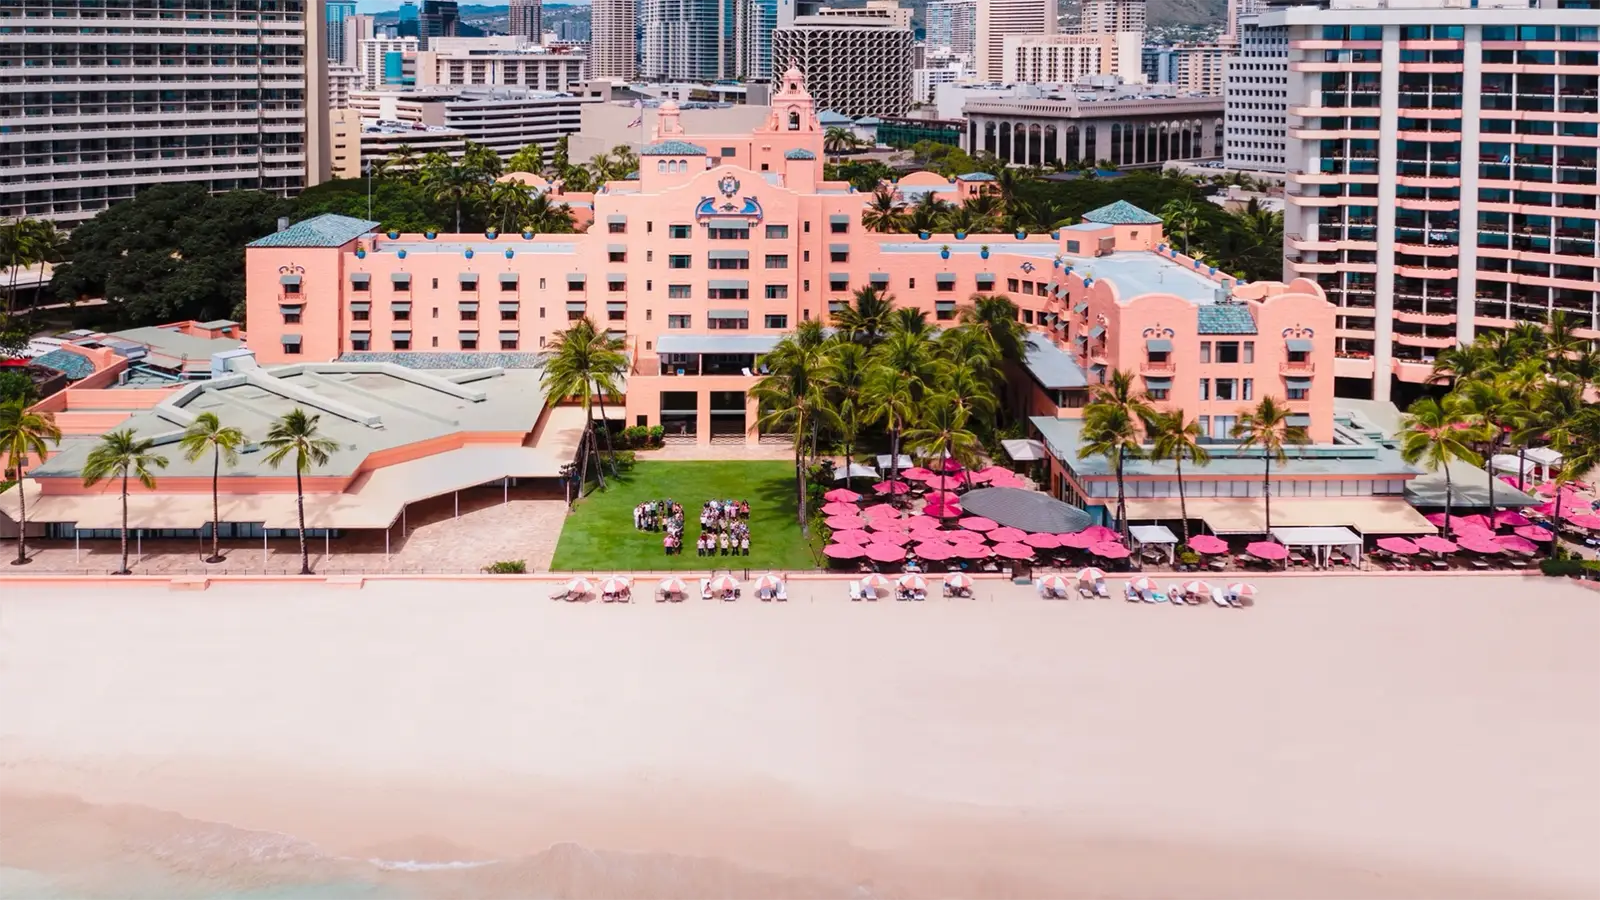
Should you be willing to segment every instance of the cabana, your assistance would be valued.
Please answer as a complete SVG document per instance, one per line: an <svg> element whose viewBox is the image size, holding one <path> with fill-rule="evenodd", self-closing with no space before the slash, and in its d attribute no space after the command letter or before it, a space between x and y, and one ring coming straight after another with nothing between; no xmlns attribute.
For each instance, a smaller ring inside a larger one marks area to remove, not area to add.
<svg viewBox="0 0 1600 900"><path fill-rule="evenodd" d="M1041 441L1030 439L1007 439L1001 441L1002 447L1015 462L1037 462L1049 459L1048 452Z"/></svg>
<svg viewBox="0 0 1600 900"><path fill-rule="evenodd" d="M1329 564L1331 555L1336 549L1341 550L1353 561L1359 561L1362 555L1363 539L1352 530L1342 527L1274 527L1270 534L1280 543L1291 548L1306 547L1311 549L1314 562L1325 567Z"/></svg>
<svg viewBox="0 0 1600 900"><path fill-rule="evenodd" d="M1550 479L1552 469L1559 469L1565 459L1562 454L1548 447L1536 447L1527 449L1520 454L1501 454L1493 456L1489 463L1494 470L1511 474L1520 474L1533 475L1537 469L1538 480L1542 482Z"/></svg>
<svg viewBox="0 0 1600 900"><path fill-rule="evenodd" d="M877 480L880 476L878 470L872 467L852 462L846 466L834 469L834 481L843 481L849 478L859 478Z"/></svg>
<svg viewBox="0 0 1600 900"><path fill-rule="evenodd" d="M1141 525L1130 527L1130 533L1136 552L1142 552L1145 547L1153 547L1163 553L1169 565L1175 563L1175 550L1178 540L1171 530L1161 525Z"/></svg>
<svg viewBox="0 0 1600 900"><path fill-rule="evenodd" d="M880 470L887 471L892 468L898 471L902 471L915 467L915 462L910 456L903 454L898 455L898 460L890 454L881 454L876 457L876 461Z"/></svg>

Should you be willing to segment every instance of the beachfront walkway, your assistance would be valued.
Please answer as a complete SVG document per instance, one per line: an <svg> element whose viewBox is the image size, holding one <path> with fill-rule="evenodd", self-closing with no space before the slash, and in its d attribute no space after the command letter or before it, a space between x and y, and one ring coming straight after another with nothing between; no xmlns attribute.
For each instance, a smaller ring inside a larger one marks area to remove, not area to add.
<svg viewBox="0 0 1600 900"><path fill-rule="evenodd" d="M513 488L506 503L499 488L476 488L461 492L459 519L450 495L411 505L406 512L404 536L400 522L393 525L387 558L383 532L355 534L326 542L321 538L307 538L313 569L319 574L410 572L473 573L496 561L523 559L531 571L548 571L566 514L565 501L539 488ZM269 541L264 560L262 541L222 541L225 562L211 566L202 562L211 545L191 540L144 540L142 556L136 556L136 542L130 539L130 563L135 574L293 574L299 571L298 542L294 537ZM31 564L21 567L0 564L0 580L8 575L73 574L107 574L119 567L119 542L114 540L83 541L77 553L71 541L29 540ZM14 557L15 545L8 540L3 549Z"/></svg>

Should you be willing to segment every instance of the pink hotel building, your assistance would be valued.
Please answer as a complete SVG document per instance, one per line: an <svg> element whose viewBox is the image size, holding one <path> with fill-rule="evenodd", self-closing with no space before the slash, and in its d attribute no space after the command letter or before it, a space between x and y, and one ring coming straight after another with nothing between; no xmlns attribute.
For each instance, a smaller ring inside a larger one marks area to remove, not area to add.
<svg viewBox="0 0 1600 900"><path fill-rule="evenodd" d="M632 361L623 404L628 424L664 424L678 439L761 441L750 390L765 354L800 321L826 318L862 286L877 286L941 324L955 321L959 306L975 293L1007 293L1029 327L1028 353L1013 378L1011 399L1050 448L1051 492L1089 507L1103 503L1111 478L1102 461L1076 459L1076 432L1090 386L1109 369L1133 369L1159 405L1182 407L1219 441L1214 465L1187 478L1194 497L1247 497L1259 492L1260 462L1225 444L1240 408L1269 395L1286 400L1314 443L1280 473L1285 496L1387 496L1396 504L1414 471L1334 414L1333 367L1337 311L1314 281L1241 283L1165 246L1157 217L1119 201L1052 235L907 235L870 233L860 224L868 196L822 177L823 133L799 72L789 71L778 86L767 123L748 135L685 135L671 103L663 105L653 142L643 147L638 178L608 183L593 194L561 194L590 226L577 235L377 234L375 223L335 216L318 216L252 243L247 252L249 345L263 365L369 359L432 369L525 364L572 320L586 315L624 340ZM956 201L991 188L991 175L948 180L918 172L895 185L908 200L935 191ZM1149 464L1128 478L1151 503L1173 496L1165 464ZM1285 524L1357 524L1342 512L1336 520ZM535 191L560 189L525 177Z"/></svg>

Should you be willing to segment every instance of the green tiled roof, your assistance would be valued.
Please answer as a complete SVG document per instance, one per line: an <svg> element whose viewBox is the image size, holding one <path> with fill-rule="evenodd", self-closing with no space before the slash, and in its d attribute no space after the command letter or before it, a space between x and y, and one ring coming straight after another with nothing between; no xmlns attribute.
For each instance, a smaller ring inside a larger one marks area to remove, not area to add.
<svg viewBox="0 0 1600 900"><path fill-rule="evenodd" d="M994 175L984 172L976 172L956 176L956 181L973 182L991 182L999 180Z"/></svg>
<svg viewBox="0 0 1600 900"><path fill-rule="evenodd" d="M33 359L33 363L59 371L67 375L69 379L76 381L85 378L94 373L94 363L89 358L68 350L58 349L47 352Z"/></svg>
<svg viewBox="0 0 1600 900"><path fill-rule="evenodd" d="M824 125L843 125L854 124L852 119L837 112L832 110L825 109L818 113L818 123Z"/></svg>
<svg viewBox="0 0 1600 900"><path fill-rule="evenodd" d="M705 148L685 141L677 140L667 140L646 145L640 152L640 156L661 156L666 155L679 156L698 155L702 156L707 155Z"/></svg>
<svg viewBox="0 0 1600 900"><path fill-rule="evenodd" d="M329 213L316 216L294 224L287 229L270 234L250 243L251 247L308 248L324 248L339 247L378 228L378 222Z"/></svg>
<svg viewBox="0 0 1600 900"><path fill-rule="evenodd" d="M1257 333L1256 323L1248 308L1240 304L1214 304L1198 306L1198 333L1204 335L1208 334L1237 335L1252 335Z"/></svg>
<svg viewBox="0 0 1600 900"><path fill-rule="evenodd" d="M814 160L816 157L814 153L808 150L801 148L794 148L785 152L784 157L789 160Z"/></svg>
<svg viewBox="0 0 1600 900"><path fill-rule="evenodd" d="M1143 224L1160 224L1162 220L1157 216L1123 200L1119 200L1089 212L1082 217L1086 222L1098 224L1126 225Z"/></svg>

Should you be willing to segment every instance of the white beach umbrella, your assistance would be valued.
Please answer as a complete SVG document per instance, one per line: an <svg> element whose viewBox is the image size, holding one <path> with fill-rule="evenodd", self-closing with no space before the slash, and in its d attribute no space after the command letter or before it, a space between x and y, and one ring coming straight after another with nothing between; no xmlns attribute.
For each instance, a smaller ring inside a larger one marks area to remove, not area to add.
<svg viewBox="0 0 1600 900"><path fill-rule="evenodd" d="M762 575L757 578L754 584L756 590L775 590L783 585L783 578L776 574L768 572Z"/></svg>
<svg viewBox="0 0 1600 900"><path fill-rule="evenodd" d="M739 586L739 581L730 575L724 574L712 578L709 584L710 591L718 592L736 590Z"/></svg>
<svg viewBox="0 0 1600 900"><path fill-rule="evenodd" d="M677 594L686 594L688 589L686 584L681 578L675 577L666 577L659 584L659 590L664 594L672 595Z"/></svg>
<svg viewBox="0 0 1600 900"><path fill-rule="evenodd" d="M1134 590L1142 593L1156 590L1158 587L1156 582L1148 576L1140 576L1130 580L1130 585Z"/></svg>
<svg viewBox="0 0 1600 900"><path fill-rule="evenodd" d="M1087 567L1078 571L1076 579L1080 582L1093 582L1103 580L1107 574L1104 571L1095 567Z"/></svg>
<svg viewBox="0 0 1600 900"><path fill-rule="evenodd" d="M602 594L615 594L623 592L627 590L631 587L631 581L627 577L614 575L605 579L601 584L600 589Z"/></svg>
<svg viewBox="0 0 1600 900"><path fill-rule="evenodd" d="M1235 583L1228 586L1228 592L1236 596L1243 597L1252 597L1256 595L1257 591L1254 585L1246 583Z"/></svg>
<svg viewBox="0 0 1600 900"><path fill-rule="evenodd" d="M889 579L885 576L879 573L871 573L861 579L862 586L875 590L880 590L887 589L890 585Z"/></svg>
<svg viewBox="0 0 1600 900"><path fill-rule="evenodd" d="M1206 582L1202 580L1193 580L1183 585L1182 589L1187 592L1198 595L1205 596L1210 596L1211 586Z"/></svg>
<svg viewBox="0 0 1600 900"><path fill-rule="evenodd" d="M1066 578L1058 574L1051 574L1040 579L1039 585L1041 589L1050 591L1065 592L1071 587Z"/></svg>
<svg viewBox="0 0 1600 900"><path fill-rule="evenodd" d="M576 577L567 582L567 590L569 594L593 594L595 589L593 582L586 578L582 577Z"/></svg>
<svg viewBox="0 0 1600 900"><path fill-rule="evenodd" d="M900 577L897 582L898 586L903 589L912 590L927 590L927 584L926 578L919 574L907 574Z"/></svg>
<svg viewBox="0 0 1600 900"><path fill-rule="evenodd" d="M973 585L973 580L970 576L963 573L954 573L946 576L944 580L947 585L954 589L970 589Z"/></svg>

